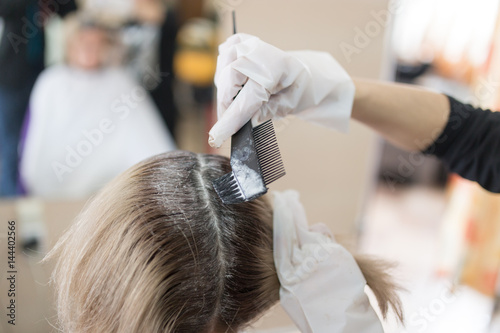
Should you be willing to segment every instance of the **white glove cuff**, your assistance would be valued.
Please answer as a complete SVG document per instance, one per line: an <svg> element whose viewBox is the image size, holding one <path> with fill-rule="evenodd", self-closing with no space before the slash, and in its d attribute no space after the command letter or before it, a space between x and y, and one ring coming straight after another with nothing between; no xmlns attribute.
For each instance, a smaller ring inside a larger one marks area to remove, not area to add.
<svg viewBox="0 0 500 333"><path fill-rule="evenodd" d="M295 114L300 118L319 125L335 129L342 132L348 132L355 92L355 86L351 78L338 62L328 53L324 52L306 51L293 51L288 53L300 61L304 67L308 69L311 79L303 96Z"/></svg>

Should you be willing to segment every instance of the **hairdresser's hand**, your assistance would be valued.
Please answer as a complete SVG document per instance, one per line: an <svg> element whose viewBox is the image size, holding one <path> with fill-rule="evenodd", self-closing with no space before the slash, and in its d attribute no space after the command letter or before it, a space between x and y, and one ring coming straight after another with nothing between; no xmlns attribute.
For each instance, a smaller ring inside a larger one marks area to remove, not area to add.
<svg viewBox="0 0 500 333"><path fill-rule="evenodd" d="M318 225L309 228L304 209L300 202L298 193L292 190L280 193L275 193L273 221L273 239L274 259L280 283L280 300L282 306L301 331L305 333L383 333L382 326L364 291L366 281L360 269L352 255L336 241L325 225Z"/></svg>
<svg viewBox="0 0 500 333"><path fill-rule="evenodd" d="M355 90L354 84L349 76L330 54L322 52L306 51L285 52L250 35L236 34L220 45L215 82L217 89L217 101L218 121L210 131L209 145L218 147L251 119L256 123L275 117L283 117L289 114L294 114L301 118L342 131L347 131ZM237 98L232 100L239 90Z"/></svg>

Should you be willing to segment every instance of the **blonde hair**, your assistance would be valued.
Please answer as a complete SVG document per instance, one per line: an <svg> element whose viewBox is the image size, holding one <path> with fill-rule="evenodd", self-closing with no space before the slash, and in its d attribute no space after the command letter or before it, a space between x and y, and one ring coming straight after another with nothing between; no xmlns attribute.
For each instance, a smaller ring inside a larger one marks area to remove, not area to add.
<svg viewBox="0 0 500 333"><path fill-rule="evenodd" d="M222 205L210 182L231 170L229 162L225 157L184 152L172 152L150 158L131 168L106 186L87 206L45 260L58 257L52 280L56 288L59 325L62 331L74 333L99 332L235 332L250 324L279 300L279 283L273 261L272 209L264 197L238 205ZM392 285L378 283L376 289L385 295ZM373 265L363 260L364 272ZM380 268L373 266L367 279ZM374 278L386 280L387 275Z"/></svg>
<svg viewBox="0 0 500 333"><path fill-rule="evenodd" d="M78 11L80 12L68 14L64 21L64 61L68 64L70 49L74 43L78 43L77 37L79 33L88 29L93 30L99 30L103 35L105 47L103 58L103 65L118 66L124 62L124 47L118 37L118 29L114 26L101 19L93 13L85 11Z"/></svg>

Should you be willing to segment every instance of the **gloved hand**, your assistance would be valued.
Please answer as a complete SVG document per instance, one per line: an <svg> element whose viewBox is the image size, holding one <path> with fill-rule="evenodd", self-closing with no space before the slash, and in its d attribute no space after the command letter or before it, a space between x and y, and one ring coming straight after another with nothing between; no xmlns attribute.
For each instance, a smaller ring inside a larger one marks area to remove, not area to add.
<svg viewBox="0 0 500 333"><path fill-rule="evenodd" d="M348 75L332 56L325 52L304 51L285 52L250 35L244 34L236 34L220 45L215 82L217 89L217 102L218 120L209 133L209 144L214 147L218 147L252 118L254 124L276 117L282 117L292 114L315 123L343 131L347 131L355 90L354 84ZM232 100L238 94L237 99Z"/></svg>
<svg viewBox="0 0 500 333"><path fill-rule="evenodd" d="M281 286L280 291L280 300L282 306L301 331L307 333L383 333L383 328L364 291L366 280L352 255L344 248L336 242L326 226L316 227L316 231L308 228L305 212L300 202L298 193L294 191L287 191L282 193L275 193L274 206L274 259Z"/></svg>

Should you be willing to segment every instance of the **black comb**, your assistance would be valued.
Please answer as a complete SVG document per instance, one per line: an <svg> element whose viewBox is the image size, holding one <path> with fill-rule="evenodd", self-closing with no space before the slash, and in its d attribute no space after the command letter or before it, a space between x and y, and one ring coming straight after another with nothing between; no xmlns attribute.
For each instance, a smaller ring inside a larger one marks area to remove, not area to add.
<svg viewBox="0 0 500 333"><path fill-rule="evenodd" d="M218 195L225 204L234 204L252 200L257 198L268 192L268 188L266 186L280 178L286 174L279 149L272 121L270 120L252 129L251 121L247 122L237 133L232 136L231 149L231 163L232 171L213 181L213 185Z"/></svg>
<svg viewBox="0 0 500 333"><path fill-rule="evenodd" d="M272 121L270 120L253 128L250 120L236 133L232 136L231 147L231 156L230 160L232 171L213 181L214 188L224 204L234 204L252 200L264 195L268 190L266 186L285 175L285 171L278 145ZM233 33L236 34L236 28L235 11L232 12L233 26Z"/></svg>

